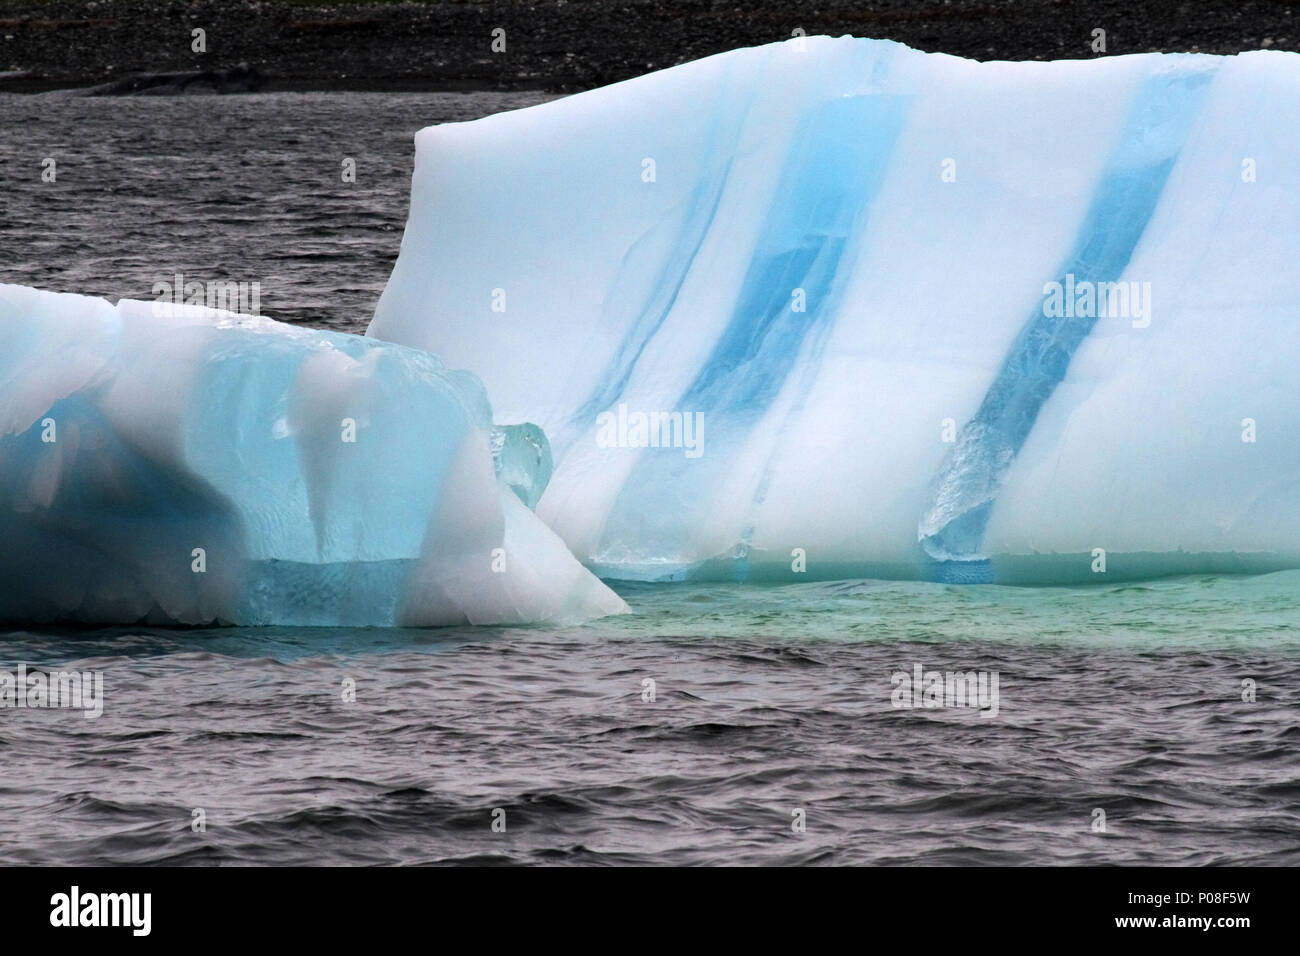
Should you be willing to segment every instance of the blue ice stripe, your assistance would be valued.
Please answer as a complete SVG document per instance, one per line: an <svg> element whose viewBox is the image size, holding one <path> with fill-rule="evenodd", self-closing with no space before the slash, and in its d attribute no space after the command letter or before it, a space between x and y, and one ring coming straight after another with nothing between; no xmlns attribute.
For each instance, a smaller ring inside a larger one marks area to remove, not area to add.
<svg viewBox="0 0 1300 956"><path fill-rule="evenodd" d="M1043 307L1034 311L1014 342L974 417L964 426L938 477L930 507L920 522L918 537L927 553L936 563L934 577L970 580L969 569L952 569L948 562L979 562L991 579L991 571L982 554L983 539L1001 481L1031 431L1042 408L1062 380L1077 349L1094 327L1099 308L1086 315L1051 316ZM1123 126L1117 146L1109 158L1073 248L1060 272L1060 284L1116 282L1127 267L1154 213L1180 151L1196 119L1214 73L1212 68L1172 71L1148 77L1140 87Z"/></svg>
<svg viewBox="0 0 1300 956"><path fill-rule="evenodd" d="M603 324L627 328L606 372L574 413L548 436L558 462L577 439L589 430L599 414L616 404L625 391L645 351L672 312L712 227L729 183L740 140L752 108L755 90L736 87L737 79L728 73L723 80L724 92L716 98L705 156L725 157L702 175L682 204L629 248L606 298L601 315ZM628 294L624 287L649 270L654 272L649 294L635 306L636 314L630 322L624 322L618 312L641 297ZM670 251L658 265L648 265L646 260L654 257L655 240L667 238Z"/></svg>
<svg viewBox="0 0 1300 956"><path fill-rule="evenodd" d="M650 297L625 335L610 365L610 370L555 437L553 444L562 456L579 434L587 432L600 413L615 405L626 388L648 344L658 332L672 311L716 216L731 171L731 160L704 178L692 190L685 207L685 219L677 228L678 236L667 259L660 268ZM634 272L640 264L633 248L624 267Z"/></svg>
<svg viewBox="0 0 1300 956"><path fill-rule="evenodd" d="M797 127L729 321L693 380L671 410L702 415L709 431L704 457L691 461L664 449L644 453L621 490L602 538L602 548L631 549L651 554L677 553L702 524L701 512L710 506L712 490L734 464L734 454L780 393L796 365L808 339L832 323L845 279L841 267L850 262L864 228L862 218L881 186L905 119L908 98L870 94L836 98L809 112ZM803 290L804 311L794 310L794 290Z"/></svg>
<svg viewBox="0 0 1300 956"><path fill-rule="evenodd" d="M811 114L795 135L794 145L778 183L773 205L765 219L731 319L701 369L680 400L680 407L704 411L730 410L752 420L760 418L782 388L809 333L834 318L833 293L846 248L862 227L859 217L879 190L902 127L906 101L898 96L866 95L833 99ZM794 289L804 289L806 311L797 312L791 307Z"/></svg>

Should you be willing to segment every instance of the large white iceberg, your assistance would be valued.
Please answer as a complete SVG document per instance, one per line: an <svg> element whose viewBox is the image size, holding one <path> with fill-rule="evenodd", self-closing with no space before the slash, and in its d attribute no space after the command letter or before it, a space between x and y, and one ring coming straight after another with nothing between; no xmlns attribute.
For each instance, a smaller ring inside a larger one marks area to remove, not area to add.
<svg viewBox="0 0 1300 956"><path fill-rule="evenodd" d="M588 565L611 577L904 575L956 580L1061 581L1213 569L1244 570L1300 566L1300 56L1272 51L1226 57L1155 54L1048 63L979 63L861 38L812 38L732 52L540 106L418 133L410 217L399 258L368 335L429 350L480 375L504 420L537 422L549 436L556 465L538 512Z"/></svg>
<svg viewBox="0 0 1300 956"><path fill-rule="evenodd" d="M475 375L446 369L432 356L413 349L213 310L65 295L0 284L0 620L252 624L407 625L569 622L626 610L622 601L571 556L561 541L520 500L535 497L548 476L545 438L532 426L494 428L487 399Z"/></svg>

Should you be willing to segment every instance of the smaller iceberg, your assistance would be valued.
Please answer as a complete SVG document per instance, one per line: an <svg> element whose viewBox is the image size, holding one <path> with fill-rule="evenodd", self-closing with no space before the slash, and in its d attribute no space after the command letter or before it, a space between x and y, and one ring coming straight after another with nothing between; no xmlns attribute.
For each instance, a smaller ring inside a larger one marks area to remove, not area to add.
<svg viewBox="0 0 1300 956"><path fill-rule="evenodd" d="M101 299L0 284L0 620L107 623L408 626L459 624L571 623L627 610L624 602L574 559L562 542L530 511L550 477L550 450L544 432L530 424L495 427L486 393L473 373L445 369L435 357L419 350L210 309Z"/></svg>

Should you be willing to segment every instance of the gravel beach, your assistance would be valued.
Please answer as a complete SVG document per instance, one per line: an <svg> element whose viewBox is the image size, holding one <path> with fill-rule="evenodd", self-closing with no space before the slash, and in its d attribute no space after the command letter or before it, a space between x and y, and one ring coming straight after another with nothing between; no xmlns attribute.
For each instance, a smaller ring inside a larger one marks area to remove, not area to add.
<svg viewBox="0 0 1300 956"><path fill-rule="evenodd" d="M1257 48L1300 49L1300 28L1290 6L1278 2L1193 3L1045 0L993 3L976 0L897 0L869 3L828 0L806 5L761 0L744 4L647 0L558 0L552 3L409 2L341 3L301 0L159 2L115 0L81 2L0 0L0 92L34 92L114 83L138 73L248 69L258 76L256 88L268 90L400 90L535 89L568 92L591 88L722 51L788 38L794 32L891 38L920 49L980 59L1049 59L1093 57L1094 30L1106 30L1106 55L1155 51L1235 52ZM205 52L193 52L193 30L203 30Z"/></svg>

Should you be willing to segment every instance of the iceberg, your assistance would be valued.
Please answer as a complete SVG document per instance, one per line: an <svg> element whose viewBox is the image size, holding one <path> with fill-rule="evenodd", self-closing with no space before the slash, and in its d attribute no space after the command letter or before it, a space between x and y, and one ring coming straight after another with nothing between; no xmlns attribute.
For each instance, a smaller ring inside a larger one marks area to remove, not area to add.
<svg viewBox="0 0 1300 956"><path fill-rule="evenodd" d="M535 422L550 439L553 472L536 512L602 577L644 580L879 576L1010 583L1061 583L1203 571L1261 571L1300 565L1300 168L1300 56L1267 50L1231 56L1145 54L1063 62L976 62L870 39L816 37L734 51L527 109L419 132L407 232L367 336L428 350L481 376L504 420Z"/></svg>
<svg viewBox="0 0 1300 956"><path fill-rule="evenodd" d="M449 370L430 354L357 336L303 329L256 317L197 307L101 299L0 284L0 620L179 624L390 625L569 623L627 610L622 600L584 568L529 508L550 476L545 436L533 425L496 427L482 383L469 372Z"/></svg>

